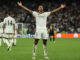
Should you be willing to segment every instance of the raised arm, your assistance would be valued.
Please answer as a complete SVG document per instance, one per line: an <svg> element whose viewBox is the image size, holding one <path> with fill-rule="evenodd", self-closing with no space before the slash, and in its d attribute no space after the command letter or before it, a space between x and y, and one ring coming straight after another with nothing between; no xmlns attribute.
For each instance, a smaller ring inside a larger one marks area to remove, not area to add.
<svg viewBox="0 0 80 60"><path fill-rule="evenodd" d="M26 7L22 5L22 2L17 2L18 6L22 7L24 9L30 13L32 14L32 10L31 10Z"/></svg>
<svg viewBox="0 0 80 60"><path fill-rule="evenodd" d="M63 3L60 7L51 11L51 14L53 14L53 13L58 11L61 10L61 9L66 7L65 3L64 5Z"/></svg>

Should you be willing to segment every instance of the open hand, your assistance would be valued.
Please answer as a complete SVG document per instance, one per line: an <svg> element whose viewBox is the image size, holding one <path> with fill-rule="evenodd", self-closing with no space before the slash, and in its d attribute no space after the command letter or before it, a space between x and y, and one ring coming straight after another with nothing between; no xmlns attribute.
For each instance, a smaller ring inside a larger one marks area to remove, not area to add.
<svg viewBox="0 0 80 60"><path fill-rule="evenodd" d="M65 8L67 6L65 4L61 4L61 8Z"/></svg>
<svg viewBox="0 0 80 60"><path fill-rule="evenodd" d="M22 6L22 2L21 1L16 3L19 4L17 5Z"/></svg>

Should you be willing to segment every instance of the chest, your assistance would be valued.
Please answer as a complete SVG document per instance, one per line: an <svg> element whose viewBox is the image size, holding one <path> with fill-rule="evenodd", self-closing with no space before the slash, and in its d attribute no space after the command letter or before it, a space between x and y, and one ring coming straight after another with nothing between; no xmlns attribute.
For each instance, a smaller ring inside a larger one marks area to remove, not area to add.
<svg viewBox="0 0 80 60"><path fill-rule="evenodd" d="M38 13L36 17L39 18L45 18L46 17L44 13L42 14Z"/></svg>

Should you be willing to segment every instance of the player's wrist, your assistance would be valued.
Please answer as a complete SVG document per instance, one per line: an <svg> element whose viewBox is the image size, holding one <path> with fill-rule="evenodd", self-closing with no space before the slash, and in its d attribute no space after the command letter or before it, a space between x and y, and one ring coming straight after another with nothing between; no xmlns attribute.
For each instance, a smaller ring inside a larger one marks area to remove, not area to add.
<svg viewBox="0 0 80 60"><path fill-rule="evenodd" d="M25 6L21 5L19 6L23 8Z"/></svg>
<svg viewBox="0 0 80 60"><path fill-rule="evenodd" d="M62 9L61 5L60 8L61 9Z"/></svg>

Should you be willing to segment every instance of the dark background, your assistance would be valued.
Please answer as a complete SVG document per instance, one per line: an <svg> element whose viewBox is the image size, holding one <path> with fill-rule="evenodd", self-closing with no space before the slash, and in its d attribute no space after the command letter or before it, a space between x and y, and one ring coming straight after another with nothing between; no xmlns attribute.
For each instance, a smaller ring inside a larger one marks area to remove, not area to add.
<svg viewBox="0 0 80 60"><path fill-rule="evenodd" d="M66 4L66 8L63 9L55 13L50 16L49 15L47 22L48 20L47 26L49 29L51 24L55 24L56 29L60 30L57 32L61 32L64 31L69 33L80 32L80 0L0 0L0 21L4 21L2 20L7 16L5 15L9 12L12 12L13 16L16 20L17 23L24 23L29 25L27 26L31 29L29 30L33 30L35 27L34 28L35 24L35 20L33 16L29 13L17 5L17 2L20 1L22 2L24 6L28 7L29 9L37 11L37 9L39 5L43 5L44 7L44 11L50 11L57 8L62 4ZM33 29L30 28L34 27L33 28Z"/></svg>

